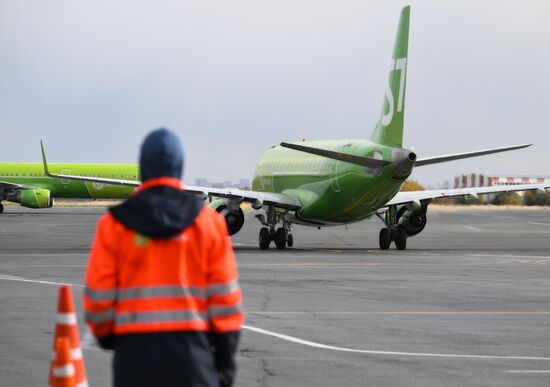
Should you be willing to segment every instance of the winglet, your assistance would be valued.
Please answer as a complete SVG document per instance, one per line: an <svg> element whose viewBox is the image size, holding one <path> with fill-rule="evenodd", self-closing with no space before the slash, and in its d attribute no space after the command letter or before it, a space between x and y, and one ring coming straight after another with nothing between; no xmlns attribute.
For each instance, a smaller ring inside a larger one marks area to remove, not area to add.
<svg viewBox="0 0 550 387"><path fill-rule="evenodd" d="M42 158L44 169L45 175L47 176L51 176L48 169L45 153L43 142L44 141L40 140L41 148Z"/></svg>

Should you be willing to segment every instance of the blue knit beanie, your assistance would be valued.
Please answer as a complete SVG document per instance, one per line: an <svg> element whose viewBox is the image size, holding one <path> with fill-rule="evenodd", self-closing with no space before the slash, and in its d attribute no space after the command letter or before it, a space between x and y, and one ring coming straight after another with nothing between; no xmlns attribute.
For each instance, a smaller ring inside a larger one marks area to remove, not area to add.
<svg viewBox="0 0 550 387"><path fill-rule="evenodd" d="M163 128L159 128L148 134L144 140L141 147L140 158L141 181L145 181L151 179L161 177L172 177L181 179L184 162L184 153L180 142L177 136L170 130Z"/></svg>

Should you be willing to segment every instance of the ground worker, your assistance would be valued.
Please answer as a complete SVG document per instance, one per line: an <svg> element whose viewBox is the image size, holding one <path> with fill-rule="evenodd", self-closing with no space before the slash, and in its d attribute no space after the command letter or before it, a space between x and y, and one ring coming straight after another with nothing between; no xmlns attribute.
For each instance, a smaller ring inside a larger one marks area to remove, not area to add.
<svg viewBox="0 0 550 387"><path fill-rule="evenodd" d="M112 208L100 218L87 269L84 302L87 322L102 348L115 350L113 364L115 387L158 386L232 386L237 368L234 359L243 318L236 263L224 218L211 209L203 206L202 199L185 191L181 181L184 157L179 139L169 130L159 129L150 133L143 142L140 157L141 185L133 196L121 204Z"/></svg>

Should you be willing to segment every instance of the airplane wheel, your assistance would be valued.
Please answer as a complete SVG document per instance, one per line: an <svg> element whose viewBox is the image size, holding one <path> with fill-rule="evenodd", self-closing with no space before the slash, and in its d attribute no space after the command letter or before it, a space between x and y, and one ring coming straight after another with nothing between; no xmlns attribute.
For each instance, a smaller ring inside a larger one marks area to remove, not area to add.
<svg viewBox="0 0 550 387"><path fill-rule="evenodd" d="M268 228L264 227L260 229L259 236L259 246L261 250L267 250L269 247L271 241L271 237Z"/></svg>
<svg viewBox="0 0 550 387"><path fill-rule="evenodd" d="M389 229L385 228L384 228L380 230L379 237L379 245L381 250L388 250L390 246L391 242L391 237Z"/></svg>
<svg viewBox="0 0 550 387"><path fill-rule="evenodd" d="M0 213L3 213L4 209L4 207L0 202Z"/></svg>
<svg viewBox="0 0 550 387"><path fill-rule="evenodd" d="M285 229L283 228L278 228L275 234L274 239L276 247L278 250L282 250L286 248L287 240L287 234Z"/></svg>
<svg viewBox="0 0 550 387"><path fill-rule="evenodd" d="M292 234L288 234L287 237L287 245L288 247L292 247L293 245L293 236Z"/></svg>
<svg viewBox="0 0 550 387"><path fill-rule="evenodd" d="M396 231L395 240L395 244L397 249L400 250L404 250L406 249L407 241L407 235L405 229L402 227L398 227Z"/></svg>

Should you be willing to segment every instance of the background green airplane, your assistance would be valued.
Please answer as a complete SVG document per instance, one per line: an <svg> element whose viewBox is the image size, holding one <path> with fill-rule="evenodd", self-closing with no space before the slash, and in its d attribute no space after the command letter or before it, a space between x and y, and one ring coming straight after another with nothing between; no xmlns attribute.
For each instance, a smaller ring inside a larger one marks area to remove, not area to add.
<svg viewBox="0 0 550 387"><path fill-rule="evenodd" d="M5 200L17 203L25 207L34 208L45 208L52 207L56 198L103 199L123 199L127 197L134 191L132 187L107 185L98 182L80 181L50 177L45 174L43 163L35 163L5 162L0 164L0 202ZM133 164L93 164L71 163L51 163L50 168L61 173L72 174L83 177L115 178L133 180L137 180L139 175L138 166ZM4 206L0 203L0 213L4 211Z"/></svg>
<svg viewBox="0 0 550 387"><path fill-rule="evenodd" d="M550 186L539 184L405 192L399 192L403 183L415 167L524 148L530 145L522 145L420 159L412 151L402 147L408 49L408 38L410 7L402 9L390 68L389 79L379 121L370 139L349 139L329 141L305 141L279 144L266 151L256 167L250 191L191 186L185 186L186 190L202 196L217 198L210 205L224 216L231 236L239 231L245 220L240 204L247 201L256 210L260 210L256 217L262 224L259 235L259 247L266 250L273 241L279 250L293 245L292 224L298 224L319 227L357 222L375 215L386 224L380 231L379 242L381 249L388 249L393 241L398 249L406 249L407 238L422 232L426 224L426 209L433 198L531 190L544 190ZM137 166L65 164L48 164L42 147L44 176L32 176L27 180L18 180L29 176L0 177L0 184L8 184L8 190L4 189L4 198L32 207L51 206L51 197L70 197L69 192L78 192L79 197L100 197L123 198L130 194L132 188L139 185ZM33 174L42 173L36 165L32 164ZM19 173L28 173L32 170L22 168Z"/></svg>

